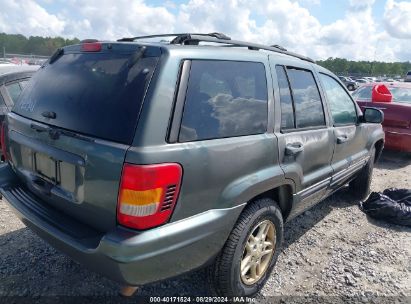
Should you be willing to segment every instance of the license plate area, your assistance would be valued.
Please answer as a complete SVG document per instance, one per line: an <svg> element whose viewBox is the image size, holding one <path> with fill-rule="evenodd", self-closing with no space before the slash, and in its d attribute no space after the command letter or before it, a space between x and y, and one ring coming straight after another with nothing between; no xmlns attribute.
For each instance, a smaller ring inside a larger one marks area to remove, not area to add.
<svg viewBox="0 0 411 304"><path fill-rule="evenodd" d="M47 155L42 153L37 152L35 153L34 154L34 171L40 176L50 182L54 184L58 184L59 178L58 179L59 166L59 162Z"/></svg>

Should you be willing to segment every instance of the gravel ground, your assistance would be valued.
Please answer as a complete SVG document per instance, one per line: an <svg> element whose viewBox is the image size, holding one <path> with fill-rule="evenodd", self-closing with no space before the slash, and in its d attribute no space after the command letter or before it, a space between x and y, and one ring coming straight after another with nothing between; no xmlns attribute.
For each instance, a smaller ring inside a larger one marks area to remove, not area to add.
<svg viewBox="0 0 411 304"><path fill-rule="evenodd" d="M357 201L352 199L347 189L342 190L285 225L285 244L276 267L267 283L257 298L262 301L271 296L308 296L324 300L330 296L343 297L351 297L384 296L388 297L411 296L411 229L375 221L369 218L359 210ZM116 296L119 286L99 275L91 272L54 249L35 235L22 224L4 203L0 201L0 296L23 296L29 298L54 295L63 296ZM385 151L374 172L372 191L380 191L390 187L411 187L411 156L403 154ZM206 282L205 271L201 270L178 278L142 287L137 294L142 296L203 295L211 294Z"/></svg>

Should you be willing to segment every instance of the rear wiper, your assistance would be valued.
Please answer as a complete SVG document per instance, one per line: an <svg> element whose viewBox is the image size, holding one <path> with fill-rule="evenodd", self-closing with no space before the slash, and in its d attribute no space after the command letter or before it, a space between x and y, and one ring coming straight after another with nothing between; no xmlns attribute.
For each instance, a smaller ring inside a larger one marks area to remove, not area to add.
<svg viewBox="0 0 411 304"><path fill-rule="evenodd" d="M62 134L66 136L75 138L90 142L95 142L95 140L85 136L81 135L78 134L73 132L62 130L56 130L53 132L58 132L60 136L61 133ZM58 139L57 137L56 139ZM51 134L50 135L51 137Z"/></svg>
<svg viewBox="0 0 411 304"><path fill-rule="evenodd" d="M32 123L30 127L38 132L48 132L49 135L51 139L55 140L59 139L62 134L66 136L76 138L90 142L94 142L95 140L85 136L77 134L73 132L50 128L52 127L46 127Z"/></svg>

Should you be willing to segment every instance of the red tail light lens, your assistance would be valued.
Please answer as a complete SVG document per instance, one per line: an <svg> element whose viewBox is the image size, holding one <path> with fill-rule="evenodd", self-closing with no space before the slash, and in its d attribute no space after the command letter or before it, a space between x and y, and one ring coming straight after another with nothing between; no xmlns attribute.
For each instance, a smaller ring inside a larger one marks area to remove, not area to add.
<svg viewBox="0 0 411 304"><path fill-rule="evenodd" d="M167 222L172 214L179 193L182 175L182 169L179 164L171 163L148 165L140 165L124 164L118 198L117 211L117 219L120 224L127 227L138 229L146 229L158 226Z"/></svg>
<svg viewBox="0 0 411 304"><path fill-rule="evenodd" d="M6 161L8 159L6 145L6 141L5 137L6 133L6 125L4 121L1 126L0 142L2 155L2 160Z"/></svg>
<svg viewBox="0 0 411 304"><path fill-rule="evenodd" d="M83 43L81 46L81 51L86 52L98 52L102 50L102 44L99 42L93 42L91 43Z"/></svg>

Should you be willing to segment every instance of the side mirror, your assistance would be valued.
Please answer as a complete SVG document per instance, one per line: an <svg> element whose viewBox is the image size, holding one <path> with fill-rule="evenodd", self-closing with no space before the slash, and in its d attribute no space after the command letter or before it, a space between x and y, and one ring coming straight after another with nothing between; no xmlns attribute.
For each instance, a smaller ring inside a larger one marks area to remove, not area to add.
<svg viewBox="0 0 411 304"><path fill-rule="evenodd" d="M384 119L384 113L380 110L375 108L367 107L364 109L363 116L363 122L370 123L382 123Z"/></svg>
<svg viewBox="0 0 411 304"><path fill-rule="evenodd" d="M392 102L392 95L386 85L382 84L378 84L374 86L372 90L372 102Z"/></svg>

